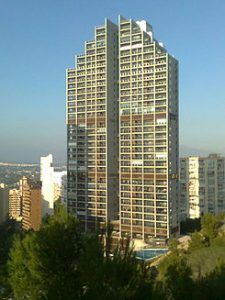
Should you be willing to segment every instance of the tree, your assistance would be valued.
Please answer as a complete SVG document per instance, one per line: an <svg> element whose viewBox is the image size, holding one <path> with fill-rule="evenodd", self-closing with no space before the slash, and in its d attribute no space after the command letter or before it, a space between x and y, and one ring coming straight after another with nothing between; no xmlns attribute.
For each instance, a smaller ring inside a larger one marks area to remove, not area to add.
<svg viewBox="0 0 225 300"><path fill-rule="evenodd" d="M164 265L164 272L162 281L165 298L171 300L178 300L193 299L194 288L194 284L192 278L191 279L192 274L191 269L187 264L187 263L186 259L182 256L177 256L173 255L167 259L167 263L166 268Z"/></svg>
<svg viewBox="0 0 225 300"><path fill-rule="evenodd" d="M218 233L219 228L222 224L221 222L222 216L215 216L211 214L207 214L203 216L201 220L201 229L202 233L204 236L209 246L216 237Z"/></svg>
<svg viewBox="0 0 225 300"><path fill-rule="evenodd" d="M131 299L135 300L144 299L151 299L152 291L152 283L151 270L144 264L140 264L136 259L129 240L124 241L113 250L112 243L111 229L109 228L106 235L92 234L80 234L78 223L74 217L65 214L61 208L55 216L49 217L45 224L41 227L39 231L27 233L24 238L17 238L14 243L10 253L10 260L8 263L10 278L10 283L13 290L15 299L47 300L68 299L105 299L112 300L116 299L121 300Z"/></svg>
<svg viewBox="0 0 225 300"><path fill-rule="evenodd" d="M204 241L201 233L197 232L195 232L191 234L191 238L189 242L188 251L191 252L195 251L196 250L203 249L201 248L205 247Z"/></svg>
<svg viewBox="0 0 225 300"><path fill-rule="evenodd" d="M144 264L140 264L136 259L129 239L121 241L116 248L113 249L112 244L112 228L109 223L106 230L106 235L100 237L95 235L91 235L85 239L85 246L83 247L84 251L81 257L81 265L80 269L83 271L82 276L82 281L85 287L84 299L102 299L112 300L116 299L120 300L133 299L151 299L153 291L152 288L152 282L151 269Z"/></svg>
<svg viewBox="0 0 225 300"><path fill-rule="evenodd" d="M8 218L6 221L1 224L0 225L0 298L3 299L11 294L11 290L8 281L8 275L7 266L6 264L9 257L9 252L13 242L14 236L17 234L22 234L21 228L21 224L15 220L13 219Z"/></svg>
<svg viewBox="0 0 225 300"><path fill-rule="evenodd" d="M41 227L39 231L27 233L23 239L17 238L10 253L10 260L8 264L9 267L10 281L14 294L15 299L29 299L33 300L40 299L70 299L73 294L74 299L78 299L81 292L78 267L80 255L82 248L82 236L78 229L76 219L60 212L60 214L49 218L48 223Z"/></svg>
<svg viewBox="0 0 225 300"><path fill-rule="evenodd" d="M196 299L213 300L220 300L224 299L225 295L225 283L224 285L225 279L225 266L224 262L219 262L221 263L218 263L215 269L204 277L200 278L196 283Z"/></svg>

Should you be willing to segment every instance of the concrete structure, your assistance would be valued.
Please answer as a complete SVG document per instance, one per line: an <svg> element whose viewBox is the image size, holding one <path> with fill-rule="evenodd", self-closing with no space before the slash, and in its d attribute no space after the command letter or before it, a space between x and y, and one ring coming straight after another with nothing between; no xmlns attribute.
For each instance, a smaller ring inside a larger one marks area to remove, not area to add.
<svg viewBox="0 0 225 300"><path fill-rule="evenodd" d="M120 217L120 231L122 235L128 235L134 238L148 241L151 237L166 238L178 233L179 229L178 220L178 164L179 160L178 145L178 63L154 37L152 27L145 20L137 22L120 17L119 22L119 137L119 183Z"/></svg>
<svg viewBox="0 0 225 300"><path fill-rule="evenodd" d="M66 202L65 201L65 199L62 200L61 198L64 196L65 182L65 175L67 179L67 171L54 171L53 179L54 189L54 202L58 200L60 200L60 202Z"/></svg>
<svg viewBox="0 0 225 300"><path fill-rule="evenodd" d="M207 157L190 157L182 158L180 162L180 193L181 215L181 220L188 218L199 218L203 214L208 213L217 214L225 212L225 158L215 154L212 154Z"/></svg>
<svg viewBox="0 0 225 300"><path fill-rule="evenodd" d="M83 225L85 230L97 228L99 223L118 218L118 181L117 177L118 165L118 113L117 109L118 95L118 41L117 37L118 31L118 27L107 19L104 25L96 27L94 39L85 43L85 54L76 57L76 64L75 68L67 70L67 119L68 141L68 209L71 213L75 213Z"/></svg>
<svg viewBox="0 0 225 300"><path fill-rule="evenodd" d="M9 209L9 189L5 185L1 183L0 186L0 224L6 220L8 215Z"/></svg>
<svg viewBox="0 0 225 300"><path fill-rule="evenodd" d="M86 230L90 223L92 228L96 228L98 222L105 222L109 220L118 220L117 225L120 235L127 236L147 242L151 237L166 238L178 233L178 125L178 63L166 50L163 46L154 39L151 26L145 21L136 22L119 17L119 27L107 20L103 26L96 27L94 40L85 43L85 55L77 56L75 69L67 69L67 112L68 146L68 210L82 220Z"/></svg>
<svg viewBox="0 0 225 300"><path fill-rule="evenodd" d="M40 179L42 183L42 215L45 216L46 214L50 215L54 214L54 204L58 199L63 197L63 203L65 203L66 199L66 195L64 190L65 182L65 177L67 173L67 171L55 171L53 165L53 158L52 154L50 154L44 157L41 157L40 162Z"/></svg>
<svg viewBox="0 0 225 300"><path fill-rule="evenodd" d="M21 193L19 189L10 189L9 192L9 217L14 219L18 221L21 221L22 217L21 204Z"/></svg>
<svg viewBox="0 0 225 300"><path fill-rule="evenodd" d="M31 229L36 230L38 230L41 224L42 219L41 206L41 187L40 183L35 183L30 180L26 177L22 177L20 181L21 202L22 204L22 225L23 229L27 230Z"/></svg>
<svg viewBox="0 0 225 300"><path fill-rule="evenodd" d="M62 176L62 182L61 180L62 185L61 190L61 203L65 206L66 210L68 208L67 205L68 207L67 202L67 171L66 174Z"/></svg>
<svg viewBox="0 0 225 300"><path fill-rule="evenodd" d="M50 154L44 157L41 157L40 162L40 178L42 185L41 189L42 197L42 216L45 216L46 214L50 215L54 214L54 173L53 162L53 158L52 154Z"/></svg>

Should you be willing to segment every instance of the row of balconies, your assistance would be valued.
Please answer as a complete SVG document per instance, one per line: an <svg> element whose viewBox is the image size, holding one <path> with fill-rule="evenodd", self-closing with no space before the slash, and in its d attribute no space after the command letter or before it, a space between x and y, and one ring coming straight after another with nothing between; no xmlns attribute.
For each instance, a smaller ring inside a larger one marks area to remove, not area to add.
<svg viewBox="0 0 225 300"><path fill-rule="evenodd" d="M156 188L159 193L166 191L166 187L160 187L168 184L167 183L166 181L157 181L155 184L154 180L148 180L132 179L133 180L125 179L121 179L121 185L127 185L138 186L136 185L143 186L153 186L151 187Z"/></svg>
<svg viewBox="0 0 225 300"><path fill-rule="evenodd" d="M142 107L134 109L124 109L120 111L120 115L122 116L127 115L127 116L132 115L143 115L155 113L159 112L163 113L162 112L166 113L166 106L162 104L162 105L153 106L142 108Z"/></svg>
<svg viewBox="0 0 225 300"><path fill-rule="evenodd" d="M127 90L121 90L121 91L120 95L121 99L131 99L132 96L132 104L134 107L133 96L138 96L136 101L149 100L160 99L165 100L163 99L167 98L167 94L162 92L163 91L155 91L155 93L149 90L148 92L146 88L145 88L137 90L136 86L135 88L134 86L133 89ZM123 97L125 96L130 96L128 97ZM127 100L127 102L131 102L128 100ZM166 91L166 89L163 90ZM153 100L152 103L154 103ZM146 102L147 104L149 103L147 102Z"/></svg>
<svg viewBox="0 0 225 300"><path fill-rule="evenodd" d="M135 213L133 210L132 213L126 212L121 211L121 217L124 218L130 218L140 220L145 220L158 221L162 221L166 222L167 221L167 217L166 213L164 217L164 215L159 215L154 213L154 212L151 214L147 214Z"/></svg>
<svg viewBox="0 0 225 300"><path fill-rule="evenodd" d="M125 161L128 160L128 161L132 160L136 160L138 159L143 160L148 163L152 166L159 167L167 166L167 165L166 161L154 161L154 159L145 154L125 154L127 155L121 154L121 161Z"/></svg>
<svg viewBox="0 0 225 300"><path fill-rule="evenodd" d="M154 150L154 149L149 147L145 147L141 148L143 147L129 148L131 147L127 148L125 147L121 149L120 152L123 153L129 154L132 153L138 153L136 154L140 153L151 154L153 155L155 151Z"/></svg>
<svg viewBox="0 0 225 300"><path fill-rule="evenodd" d="M88 64L79 65L77 66L77 70L86 70L86 71L99 68L100 67L105 67L105 65L106 67L105 58L103 63L102 61L104 60L101 60L101 62L93 63L86 63Z"/></svg>
<svg viewBox="0 0 225 300"><path fill-rule="evenodd" d="M141 71L139 74L143 74L143 76L139 75L131 74L120 74L121 79L121 82L131 82L135 81L136 82L140 81L142 82L147 80L162 79L167 78L166 72L165 74L157 74L153 76L153 75L150 76L142 73Z"/></svg>
<svg viewBox="0 0 225 300"><path fill-rule="evenodd" d="M154 170L154 169L142 166L140 167L131 166L129 167L122 167L120 168L121 172L125 173L138 173L143 174L141 173L149 174L153 174L157 173L158 174L162 174L166 175L167 173L167 171L166 170L162 170L158 169ZM131 171L132 169L132 172Z"/></svg>
<svg viewBox="0 0 225 300"><path fill-rule="evenodd" d="M146 207L140 206L142 207L129 206L125 206L121 205L121 209L120 210L123 214L124 212L141 213L155 214L159 215L164 216L167 214L167 209L159 208L154 207L156 206L150 207Z"/></svg>

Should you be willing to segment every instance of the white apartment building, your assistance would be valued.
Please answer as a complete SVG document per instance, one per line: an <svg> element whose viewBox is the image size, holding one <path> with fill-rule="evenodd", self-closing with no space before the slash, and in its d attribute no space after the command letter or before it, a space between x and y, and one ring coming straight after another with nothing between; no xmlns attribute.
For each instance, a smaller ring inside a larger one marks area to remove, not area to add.
<svg viewBox="0 0 225 300"><path fill-rule="evenodd" d="M55 171L53 165L53 158L52 154L50 154L44 157L41 157L40 162L40 178L42 185L41 189L42 193L42 216L45 216L46 214L50 215L54 214L54 204L59 198L63 197L63 199L62 203L66 203L65 182L65 177L67 173L66 171Z"/></svg>
<svg viewBox="0 0 225 300"><path fill-rule="evenodd" d="M52 154L48 155L40 158L40 180L42 184L41 188L42 200L42 216L45 216L46 214L50 215L54 214L54 173L53 162L53 158Z"/></svg>
<svg viewBox="0 0 225 300"><path fill-rule="evenodd" d="M180 163L180 219L184 221L187 217L192 219L199 218L203 214L208 213L217 214L225 212L225 158L215 154L211 154L207 157L191 157L181 158Z"/></svg>
<svg viewBox="0 0 225 300"><path fill-rule="evenodd" d="M66 186L65 186L67 175L67 171L54 171L53 181L54 183L54 201L56 201L60 199L61 203L65 204L66 206L65 192Z"/></svg>

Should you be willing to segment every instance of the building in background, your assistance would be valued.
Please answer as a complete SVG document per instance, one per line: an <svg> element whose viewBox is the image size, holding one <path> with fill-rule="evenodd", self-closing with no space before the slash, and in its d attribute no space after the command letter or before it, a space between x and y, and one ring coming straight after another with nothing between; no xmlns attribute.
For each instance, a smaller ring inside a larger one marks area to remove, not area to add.
<svg viewBox="0 0 225 300"><path fill-rule="evenodd" d="M53 166L53 158L52 154L48 155L40 158L40 178L42 185L42 216L45 216L46 214L50 215L54 214L54 205L55 201L60 200L61 202L62 203L66 205L66 190L65 183L67 172L68 171L56 171Z"/></svg>
<svg viewBox="0 0 225 300"><path fill-rule="evenodd" d="M163 45L154 39L151 26L145 21L139 21L127 20L120 16L118 26L107 20L104 25L95 28L95 39L85 42L85 54L77 56L75 68L67 70L67 123L68 183L67 190L69 212L73 213L85 224L85 229L96 228L99 222L117 220L118 228L120 235L147 241L153 237L166 238L178 233L179 229L178 215L179 211L178 206L178 162L178 62L166 50Z"/></svg>
<svg viewBox="0 0 225 300"><path fill-rule="evenodd" d="M178 192L179 188L178 177L179 170L178 115L178 63L154 37L152 27L145 21L138 21L130 20L120 17L119 22L119 197L120 231L122 235L129 236L135 239L140 239L148 242L151 237L166 238L179 233L178 211Z"/></svg>
<svg viewBox="0 0 225 300"><path fill-rule="evenodd" d="M9 210L9 190L5 184L1 183L0 186L0 224L6 220L8 216Z"/></svg>
<svg viewBox="0 0 225 300"><path fill-rule="evenodd" d="M54 202L58 200L62 203L66 202L65 201L64 197L65 181L67 177L67 171L54 171L53 181L54 185Z"/></svg>
<svg viewBox="0 0 225 300"><path fill-rule="evenodd" d="M68 210L77 216L85 230L97 228L100 222L106 222L110 220L118 219L118 105L118 27L107 19L103 25L95 28L95 36L93 40L85 42L85 54L76 56L75 68L67 70L67 127L68 179L68 184L67 188L68 194Z"/></svg>
<svg viewBox="0 0 225 300"><path fill-rule="evenodd" d="M20 189L10 189L9 192L9 217L14 219L18 221L21 221L22 217L22 213L21 208L22 210L21 199L21 193Z"/></svg>
<svg viewBox="0 0 225 300"><path fill-rule="evenodd" d="M179 221L185 221L189 215L188 213L189 209L189 159L187 158L181 158L180 161L180 165L179 184L179 205L180 203L179 212Z"/></svg>
<svg viewBox="0 0 225 300"><path fill-rule="evenodd" d="M24 175L20 181L21 205L22 203L22 225L23 229L28 230L30 229L37 230L40 228L41 223L42 219L41 206L41 184L36 182L33 182L26 177Z"/></svg>
<svg viewBox="0 0 225 300"><path fill-rule="evenodd" d="M42 216L45 216L46 214L50 215L54 214L54 173L53 162L53 158L52 154L48 155L40 158L40 178L42 185L41 189L42 199Z"/></svg>
<svg viewBox="0 0 225 300"><path fill-rule="evenodd" d="M190 218L194 219L199 217L203 214L208 213L217 214L225 212L225 158L215 154L212 154L207 157L191 157L181 158L180 165L180 177L181 219Z"/></svg>
<svg viewBox="0 0 225 300"><path fill-rule="evenodd" d="M64 206L67 210L68 209L67 204L67 171L66 174L62 176L62 180L61 195L61 202Z"/></svg>

